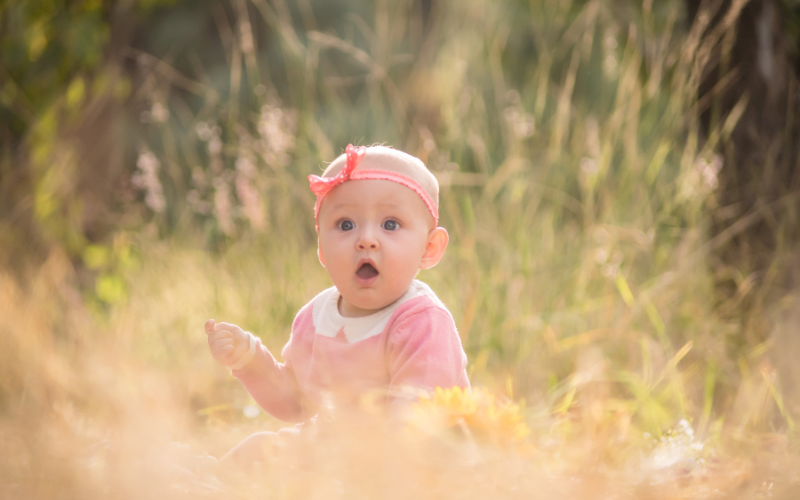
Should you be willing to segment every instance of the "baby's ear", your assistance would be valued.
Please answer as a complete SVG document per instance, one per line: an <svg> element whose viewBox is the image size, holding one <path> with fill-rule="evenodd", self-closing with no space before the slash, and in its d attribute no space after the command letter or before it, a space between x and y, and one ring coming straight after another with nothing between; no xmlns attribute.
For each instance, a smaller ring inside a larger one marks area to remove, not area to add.
<svg viewBox="0 0 800 500"><path fill-rule="evenodd" d="M442 257L449 241L449 236L446 230L441 227L437 227L429 232L427 245L420 264L420 269L429 269L438 264Z"/></svg>

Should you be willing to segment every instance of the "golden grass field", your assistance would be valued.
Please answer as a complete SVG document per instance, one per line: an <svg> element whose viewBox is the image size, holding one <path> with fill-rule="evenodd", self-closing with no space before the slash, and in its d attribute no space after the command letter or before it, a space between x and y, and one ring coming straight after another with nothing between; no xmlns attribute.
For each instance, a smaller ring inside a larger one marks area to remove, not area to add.
<svg viewBox="0 0 800 500"><path fill-rule="evenodd" d="M800 292L752 286L751 269L721 264L716 253L759 218L737 219L716 236L710 230L721 158L714 150L735 126L735 113L704 138L699 135L697 90L702 64L711 49L699 40L700 27L679 31L681 18L673 3L646 2L638 11L619 10L613 2L530 2L523 14L483 0L444 7L426 46L415 42L414 14L406 2L377 2L374 18L351 21L371 43L366 51L341 32L296 31L282 20L281 2L252 1L257 17L237 20L270 25L278 32L289 93L278 98L258 72L257 49L231 34L231 81L253 109L239 109L238 93L222 104L209 89L195 96L208 104L194 114L168 90L179 83L155 69L146 83L153 93L129 201L113 236L79 248L54 244L43 263L0 272L0 498L653 498L797 498L800 494L796 374ZM238 382L211 359L202 326L208 318L235 323L258 335L273 353L280 353L297 310L331 282L317 260L311 195L304 176L317 172L348 143L386 143L423 158L442 183L441 222L452 238L442 263L420 275L450 308L469 358L473 394L442 392L419 403L413 422L386 427L369 414L340 417L308 441L272 451L263 465L237 470L215 467L205 456L220 456L253 431L281 429L282 424L258 409ZM510 60L520 23L534 25L536 63ZM779 248L771 274L785 273L787 248ZM723 277L736 283L736 293L727 297L714 286Z"/></svg>

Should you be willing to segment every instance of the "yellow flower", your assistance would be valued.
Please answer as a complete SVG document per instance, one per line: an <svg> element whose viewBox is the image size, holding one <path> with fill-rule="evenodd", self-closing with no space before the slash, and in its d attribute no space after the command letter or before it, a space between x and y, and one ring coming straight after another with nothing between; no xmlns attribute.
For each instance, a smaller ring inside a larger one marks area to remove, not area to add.
<svg viewBox="0 0 800 500"><path fill-rule="evenodd" d="M484 389L469 390L458 387L446 388L437 387L431 396L420 398L414 408L413 421L417 426L442 431L457 429L464 434L475 439L499 445L504 445L520 441L530 433L524 422L519 405L509 400L500 400Z"/></svg>

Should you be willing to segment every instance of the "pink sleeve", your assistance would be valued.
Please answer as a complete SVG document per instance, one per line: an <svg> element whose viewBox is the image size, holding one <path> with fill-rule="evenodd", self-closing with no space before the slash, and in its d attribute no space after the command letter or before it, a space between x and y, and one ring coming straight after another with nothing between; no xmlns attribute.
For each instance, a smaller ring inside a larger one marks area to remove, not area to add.
<svg viewBox="0 0 800 500"><path fill-rule="evenodd" d="M232 371L233 376L239 379L256 402L269 413L280 420L293 423L301 422L310 417L309 405L299 389L295 377L290 361L292 338L283 349L283 356L286 362L282 364L277 362L270 352L257 339L256 353L253 359L241 369Z"/></svg>
<svg viewBox="0 0 800 500"><path fill-rule="evenodd" d="M427 389L457 386L469 388L469 383L466 373L466 357L454 323L449 313L438 307L428 307L401 320L393 330L389 339L388 352L388 362L390 374L390 383L391 387L410 386Z"/></svg>

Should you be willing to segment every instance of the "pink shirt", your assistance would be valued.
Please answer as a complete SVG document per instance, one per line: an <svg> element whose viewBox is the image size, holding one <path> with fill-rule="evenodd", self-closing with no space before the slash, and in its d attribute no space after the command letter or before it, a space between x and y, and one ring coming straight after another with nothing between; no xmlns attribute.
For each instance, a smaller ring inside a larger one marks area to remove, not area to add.
<svg viewBox="0 0 800 500"><path fill-rule="evenodd" d="M241 381L252 396L264 409L277 418L289 422L301 422L315 415L321 408L331 405L335 407L356 405L362 395L375 391L386 393L385 389L397 389L408 387L430 390L436 387L470 387L465 368L467 360L452 317L444 305L426 284L415 279L406 293L391 305L372 315L359 318L344 318L338 312L339 291L333 287L322 292L300 310L293 322L291 336L282 352L284 363L278 363L268 350L257 339L254 358L241 368L232 370L233 375Z"/></svg>

